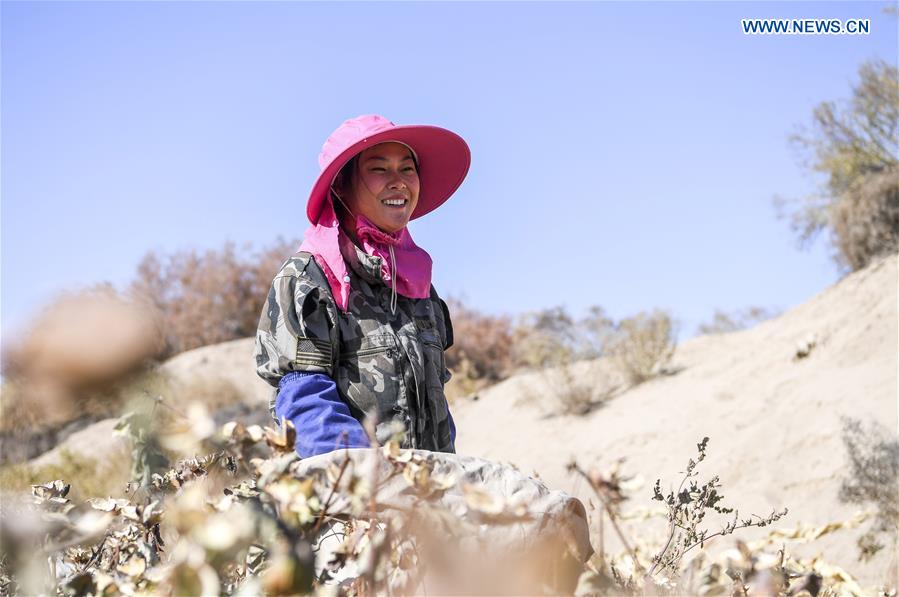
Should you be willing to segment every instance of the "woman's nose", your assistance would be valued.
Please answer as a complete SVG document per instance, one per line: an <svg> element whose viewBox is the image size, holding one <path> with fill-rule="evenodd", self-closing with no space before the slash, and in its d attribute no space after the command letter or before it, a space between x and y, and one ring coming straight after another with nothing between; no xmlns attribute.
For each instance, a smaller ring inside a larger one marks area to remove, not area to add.
<svg viewBox="0 0 899 597"><path fill-rule="evenodd" d="M405 188L406 184L398 171L392 171L391 174L392 174L388 182L388 188L394 189L397 188Z"/></svg>

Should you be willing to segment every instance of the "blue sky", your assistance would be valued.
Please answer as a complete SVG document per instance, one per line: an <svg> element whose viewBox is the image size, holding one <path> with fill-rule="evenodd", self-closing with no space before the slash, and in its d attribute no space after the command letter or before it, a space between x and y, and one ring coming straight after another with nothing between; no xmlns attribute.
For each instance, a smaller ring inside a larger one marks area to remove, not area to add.
<svg viewBox="0 0 899 597"><path fill-rule="evenodd" d="M415 240L435 258L434 286L487 312L511 314L563 304L576 315L595 303L617 318L655 307L668 308L681 322L685 338L717 308L732 310L754 305L783 309L798 305L839 279L823 240L800 252L787 223L777 219L771 197L806 195L820 182L802 170L786 138L824 100L847 98L861 62L880 57L896 64L897 18L882 12L885 2L398 3L0 2L2 45L0 108L2 167L2 334L5 339L58 291L105 280L124 287L145 252L220 247L226 240L263 246L278 236L301 236L307 225L304 202L318 171L316 158L326 136L346 117L380 112L398 124L426 123L448 127L466 138L474 156L469 177L448 204L410 226ZM744 36L739 19L746 18L870 18L873 27L869 36Z"/></svg>

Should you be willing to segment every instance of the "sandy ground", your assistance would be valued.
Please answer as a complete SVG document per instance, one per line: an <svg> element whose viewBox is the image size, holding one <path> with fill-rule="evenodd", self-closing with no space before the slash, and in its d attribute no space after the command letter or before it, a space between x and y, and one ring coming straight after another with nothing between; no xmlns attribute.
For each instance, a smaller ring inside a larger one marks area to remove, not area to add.
<svg viewBox="0 0 899 597"><path fill-rule="evenodd" d="M796 308L751 329L729 334L696 338L677 348L673 361L675 372L619 394L586 416L559 415L555 381L542 374L519 375L480 393L477 401L461 400L452 407L458 430L457 452L513 464L525 472L535 472L552 488L565 490L589 503L589 487L566 472L566 466L573 458L585 468L605 468L624 457L623 471L643 481L623 509L657 508L659 503L650 501L652 483L661 478L663 489L678 483L688 458L695 456L696 442L710 436L709 456L700 469L703 479L718 473L728 503L744 513L766 514L776 508L788 507L791 513L776 526L818 525L850 519L858 508L842 504L836 495L848 468L840 433L842 416L878 421L894 431L897 426L897 260L895 255L847 278ZM246 401L265 410L272 389L255 376L252 338L186 352L169 361L164 368L177 380L226 378ZM804 557L817 555L848 570L867 586L885 580L892 554L884 552L868 564L857 563L855 542L859 529L830 534L809 545L787 545L788 549ZM579 363L575 370L585 380L607 388L620 381L610 362ZM72 438L79 445L96 451L104 439L114 443L107 421ZM640 525L642 538L660 541L665 527L663 519ZM808 357L796 360L797 344L813 337L816 343ZM711 547L732 546L731 537Z"/></svg>
<svg viewBox="0 0 899 597"><path fill-rule="evenodd" d="M724 335L695 338L677 349L673 363L681 372L649 382L617 396L587 416L559 416L555 392L540 375L518 376L482 392L476 402L464 401L454 406L458 430L457 450L461 453L509 462L528 472L536 471L547 484L587 500L590 488L567 473L565 465L574 458L584 467L606 468L620 457L627 458L622 470L645 480L628 505L633 508L659 505L650 500L652 483L661 478L663 489L678 484L688 458L695 456L695 443L710 436L709 456L699 470L720 475L724 496L743 513L768 514L773 508L789 507L790 513L777 526L816 525L849 519L858 509L840 503L837 493L848 468L840 432L842 416L878 421L894 431L897 423L897 262L894 257L852 275L803 304L751 329ZM796 553L821 556L858 576L865 585L885 579L890 554L885 553L866 565L856 563L855 530L825 536L812 546L795 546ZM605 385L614 374L609 363L597 362L584 365L579 373ZM807 359L794 360L797 344L813 334L818 340ZM665 524L659 522L659 537Z"/></svg>

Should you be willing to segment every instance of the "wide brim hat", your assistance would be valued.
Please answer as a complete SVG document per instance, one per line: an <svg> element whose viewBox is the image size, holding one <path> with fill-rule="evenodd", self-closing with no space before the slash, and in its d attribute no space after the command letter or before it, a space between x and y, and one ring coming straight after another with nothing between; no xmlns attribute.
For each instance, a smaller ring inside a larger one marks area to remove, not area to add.
<svg viewBox="0 0 899 597"><path fill-rule="evenodd" d="M396 125L380 115L365 115L344 121L326 140L318 159L321 171L312 188L307 204L307 216L312 224L317 224L323 208L329 198L330 188L340 170L351 158L367 148L386 142L399 142L411 148L416 157L421 188L417 206L411 216L411 220L420 217L434 210L446 201L459 187L467 174L470 164L470 150L465 141L456 133L436 126L426 125Z"/></svg>

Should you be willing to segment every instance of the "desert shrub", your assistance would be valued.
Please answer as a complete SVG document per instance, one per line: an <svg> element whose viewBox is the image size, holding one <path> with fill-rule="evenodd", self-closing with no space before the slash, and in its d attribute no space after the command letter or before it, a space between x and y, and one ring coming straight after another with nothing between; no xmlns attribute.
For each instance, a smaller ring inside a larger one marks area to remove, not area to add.
<svg viewBox="0 0 899 597"><path fill-rule="evenodd" d="M873 505L876 509L875 519L868 531L861 536L858 543L860 559L868 560L885 547L884 540L895 550L899 523L899 441L882 426L874 422L864 427L858 419L842 418L842 437L847 453L850 469L841 486L839 496L841 500L848 503Z"/></svg>
<svg viewBox="0 0 899 597"><path fill-rule="evenodd" d="M581 358L588 359L598 358L606 356L608 351L610 342L614 334L615 326L614 321L607 315L602 307L594 305L588 308L587 315L580 320L578 325L580 332L580 350L578 354Z"/></svg>
<svg viewBox="0 0 899 597"><path fill-rule="evenodd" d="M677 491L671 490L665 495L661 489L661 481L657 479L653 489L653 500L664 503L668 511L669 529L668 539L660 552L653 557L653 565L647 574L651 575L658 569L668 568L677 573L680 561L691 550L702 546L713 537L729 535L740 529L752 527L767 527L789 513L786 508L781 511L774 510L766 517L752 515L746 518L740 518L737 510L724 504L718 475L713 476L709 481L700 484L695 480L698 476L697 466L705 459L709 438L705 437L697 446L698 455L696 460L690 459L683 477ZM725 515L733 514L733 518L719 530L714 532L702 527L710 521L705 516L715 513Z"/></svg>
<svg viewBox="0 0 899 597"><path fill-rule="evenodd" d="M597 306L590 307L586 316L580 319L573 318L564 307L558 306L535 312L527 313L520 317L513 332L513 344L512 359L517 368L541 369L581 360L603 357L614 326L601 307Z"/></svg>
<svg viewBox="0 0 899 597"><path fill-rule="evenodd" d="M895 251L899 244L899 194L896 189L899 166L899 140L896 135L899 122L899 79L896 67L882 60L864 63L859 70L859 83L852 88L852 99L841 106L831 101L820 103L814 110L812 131L802 130L791 136L791 141L803 156L803 165L813 172L823 174L826 180L819 191L797 200L774 199L782 214L789 217L802 245L807 245L821 230L829 230L835 260L841 267L856 270L864 267L876 257Z"/></svg>
<svg viewBox="0 0 899 597"><path fill-rule="evenodd" d="M524 314L520 317L514 330L513 355L516 366L528 368L543 368L571 361L574 357L576 329L574 321L563 307L556 307Z"/></svg>
<svg viewBox="0 0 899 597"><path fill-rule="evenodd" d="M723 334L749 328L761 322L772 318L778 315L778 312L761 307L749 307L742 310L728 313L720 310L715 311L711 321L698 325L698 332L703 335Z"/></svg>
<svg viewBox="0 0 899 597"><path fill-rule="evenodd" d="M592 306L584 317L575 320L562 306L527 314L520 318L514 332L513 362L520 368L540 370L544 388L548 387L564 414L586 414L613 394L618 388L590 375L587 369L575 370L575 363L609 356L626 383L637 385L661 372L673 354L676 341L675 325L669 314L658 310L648 314L642 313L617 322L610 318L600 306ZM537 399L536 390L531 390L526 399Z"/></svg>
<svg viewBox="0 0 899 597"><path fill-rule="evenodd" d="M697 444L698 456L696 460L690 459L677 490L670 490L666 495L662 491L660 478L654 483L652 500L664 503L669 524L667 540L646 565L642 560L638 543L627 537L619 523L622 517L621 506L628 498L626 489L632 478L622 475L620 471L621 459L607 472L595 470L586 471L573 460L567 469L586 480L599 501L600 507L594 511L599 523L598 549L595 569L584 573L581 581L589 579L597 591L593 594L620 594L623 588L631 589L628 594L648 594L636 586L635 578L624 584L614 562L605 558L603 520L608 520L630 559L635 571L644 572L643 579L647 589L660 580L656 577L669 572L675 580L680 572L681 562L686 554L697 547L702 549L712 538L729 535L744 528L769 526L789 513L786 508L781 511L773 510L766 518L754 514L742 519L735 509L724 505L719 476L715 475L701 485L698 481L698 465L705 459L709 438L705 437ZM732 561L733 568L723 580L733 580L734 595L747 595L743 584L749 581L748 575L741 577L738 572L739 565ZM689 592L685 582L675 594L724 594L719 590L708 590L710 585L717 584L719 578L707 578L702 581L706 590ZM716 531L705 528L717 515L730 516L734 516ZM789 583L785 573L779 582L780 586L773 594L787 594ZM748 570L740 571L755 574L752 558L748 557Z"/></svg>
<svg viewBox="0 0 899 597"><path fill-rule="evenodd" d="M833 205L831 217L836 246L842 262L853 270L861 269L878 257L899 251L899 167L894 167L877 173L873 173L855 183L846 192L842 200Z"/></svg>
<svg viewBox="0 0 899 597"><path fill-rule="evenodd" d="M494 383L508 377L512 370L511 351L512 340L510 319L505 316L494 316L482 313L464 304L460 299L450 297L447 301L451 316L454 335L454 344L446 353L447 366L453 373L457 385L472 388L472 392L487 383Z"/></svg>
<svg viewBox="0 0 899 597"><path fill-rule="evenodd" d="M595 386L589 381L575 375L570 366L563 366L555 372L561 380L557 386L558 390L557 394L563 414L584 415L591 411L596 401Z"/></svg>
<svg viewBox="0 0 899 597"><path fill-rule="evenodd" d="M590 364L583 361L569 361L526 373L515 404L538 404L551 416L558 414L580 416L588 414L612 398L622 387L617 375L609 370L600 375L595 364Z"/></svg>
<svg viewBox="0 0 899 597"><path fill-rule="evenodd" d="M616 326L609 350L614 362L632 385L637 385L661 373L672 357L676 347L676 324L668 313L660 309L649 313L642 312L635 316L621 320Z"/></svg>
<svg viewBox="0 0 899 597"><path fill-rule="evenodd" d="M252 254L238 254L233 243L228 243L220 250L209 250L203 253L192 250L184 250L167 257L150 252L139 262L136 278L130 288L131 292L155 307L163 318L165 343L163 358L186 350L254 335L272 279L285 260L294 253L300 242L296 240L286 241L279 238L275 244Z"/></svg>
<svg viewBox="0 0 899 597"><path fill-rule="evenodd" d="M529 388L523 397L527 401L541 400L547 390L562 414L582 415L587 414L607 397L610 389L577 365L582 361L605 356L608 342L614 330L614 323L606 315L601 307L595 306L589 308L586 315L579 319L572 317L564 307L559 306L540 311L527 313L520 317L513 332L512 358L516 368L539 371L540 383Z"/></svg>
<svg viewBox="0 0 899 597"><path fill-rule="evenodd" d="M586 375L583 370L576 370L576 363L568 362L555 367L544 369L541 373L546 387L550 388L553 395L557 400L561 413L571 415L580 416L588 414L602 403L610 395L610 389L592 376Z"/></svg>

